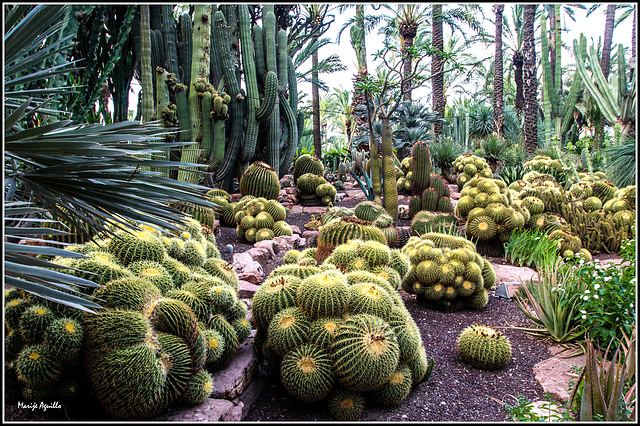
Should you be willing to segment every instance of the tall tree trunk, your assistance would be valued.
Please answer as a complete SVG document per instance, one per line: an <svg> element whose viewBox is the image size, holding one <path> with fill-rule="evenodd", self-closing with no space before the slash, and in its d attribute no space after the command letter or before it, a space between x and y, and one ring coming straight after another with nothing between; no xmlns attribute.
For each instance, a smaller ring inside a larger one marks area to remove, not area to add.
<svg viewBox="0 0 640 426"><path fill-rule="evenodd" d="M537 114L538 110L537 89L536 62L534 27L535 16L538 5L534 4L525 4L524 9L523 38L523 72L524 94L524 148L529 157L533 155L538 146L537 133Z"/></svg>
<svg viewBox="0 0 640 426"><path fill-rule="evenodd" d="M432 101L434 113L440 118L444 117L445 102L444 101L444 75L442 74L443 66L442 58L439 52L444 51L442 8L442 4L432 4L432 47L438 51L432 55L432 64L431 68L432 82ZM443 128L443 123L437 122L433 125L436 142L442 134Z"/></svg>
<svg viewBox="0 0 640 426"><path fill-rule="evenodd" d="M318 86L314 83L312 83L312 112L313 136L314 156L322 160L322 147L320 123L319 91ZM312 67L315 68L318 63L318 55L317 50L312 55ZM312 73L312 79L317 81L318 77L318 73L315 69Z"/></svg>
<svg viewBox="0 0 640 426"><path fill-rule="evenodd" d="M631 62L636 64L636 13L637 13L636 9L636 5L634 3L632 16L633 16L632 30L631 39ZM631 81L633 77L635 71L635 67L629 67L629 81Z"/></svg>
<svg viewBox="0 0 640 426"><path fill-rule="evenodd" d="M523 78L523 56L522 51L515 51L512 59L515 69L514 78L516 86L515 103L516 112L518 116L522 115L524 107Z"/></svg>
<svg viewBox="0 0 640 426"><path fill-rule="evenodd" d="M504 4L494 5L495 21L495 48L494 71L493 100L494 124L494 128L499 137L503 139L504 111L503 86L503 63L502 40L502 31Z"/></svg>
<svg viewBox="0 0 640 426"><path fill-rule="evenodd" d="M407 57L403 65L403 73L404 77L403 81L402 88L404 95L404 100L410 102L412 101L411 81L407 77L411 75L412 69L412 57ZM403 40L403 53L406 53L411 46L413 46L413 37L405 37Z"/></svg>

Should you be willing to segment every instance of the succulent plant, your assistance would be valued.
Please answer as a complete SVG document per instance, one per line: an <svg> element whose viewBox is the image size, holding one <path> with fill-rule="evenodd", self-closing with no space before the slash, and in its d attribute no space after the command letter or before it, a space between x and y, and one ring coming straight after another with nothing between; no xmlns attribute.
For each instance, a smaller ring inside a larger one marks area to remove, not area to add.
<svg viewBox="0 0 640 426"><path fill-rule="evenodd" d="M280 191L280 184L278 174L270 165L260 161L258 161L251 164L245 171L239 181L239 190L242 196L251 195L258 197L275 200L278 196Z"/></svg>
<svg viewBox="0 0 640 426"><path fill-rule="evenodd" d="M489 370L494 370L502 368L510 361L512 354L511 345L508 338L500 332L489 326L483 325L473 325L464 329L460 334L457 341L457 347L462 361L480 369Z"/></svg>

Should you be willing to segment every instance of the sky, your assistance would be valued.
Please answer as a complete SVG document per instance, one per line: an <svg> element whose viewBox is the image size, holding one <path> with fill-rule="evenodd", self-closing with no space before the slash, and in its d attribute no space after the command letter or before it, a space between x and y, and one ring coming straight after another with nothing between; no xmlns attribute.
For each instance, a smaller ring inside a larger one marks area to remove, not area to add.
<svg viewBox="0 0 640 426"><path fill-rule="evenodd" d="M355 58L355 53L349 42L349 32L347 28L343 33L339 45L335 43L337 33L344 23L354 14L355 10L351 8L342 15L335 11L335 21L324 36L331 39L334 44L329 44L320 50L319 59L337 53L347 69L336 73L321 75L321 79L325 81L330 88L329 94L333 87L351 90L353 89L352 79L357 70L357 64ZM573 46L573 40L579 38L580 33L584 33L590 45L593 41L597 42L604 34L606 3L600 3L601 7L586 18L586 12L593 3L585 3L587 10L576 9L574 22L563 14L562 26L566 28L566 32L562 34L563 43L569 46ZM615 29L613 37L613 47L620 43L627 47L631 46L632 24L632 16L630 16ZM382 47L383 37L375 31L366 37L368 56ZM430 84L426 83L423 87L413 91L413 99L430 105ZM479 43L471 52L479 58L493 57L494 52L493 44L486 46ZM491 10L492 4L481 3L486 18L485 29L489 34L494 34L494 26L489 19L493 19L495 15ZM135 109L137 104L139 85L134 81L132 85L132 92L130 96L130 108ZM564 49L562 53L563 66L575 62L571 50ZM311 83L300 82L298 86L299 90L309 94L305 99L310 99ZM510 20L512 3L505 3L504 16ZM368 69L373 70L376 64L369 58ZM445 39L450 33L449 28L444 25ZM451 94L447 100L447 104L455 99L455 95ZM307 70L311 65L309 61L301 66ZM621 15L622 11L616 11L616 18ZM322 96L326 96L328 92L320 92ZM469 88L469 92L473 93L474 88ZM502 45L506 44L504 35ZM539 29L535 34L539 36ZM507 54L513 53L508 50Z"/></svg>

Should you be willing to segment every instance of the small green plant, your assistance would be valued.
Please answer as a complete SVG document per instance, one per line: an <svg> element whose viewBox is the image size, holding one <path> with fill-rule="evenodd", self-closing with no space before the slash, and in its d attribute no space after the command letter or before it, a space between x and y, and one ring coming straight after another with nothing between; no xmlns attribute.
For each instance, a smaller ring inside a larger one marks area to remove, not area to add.
<svg viewBox="0 0 640 426"><path fill-rule="evenodd" d="M503 407L510 415L512 421L527 422L564 421L574 421L571 411L565 406L559 406L553 399L550 393L545 392L543 400L548 403L543 406L548 410L548 415L541 415L534 410L534 404L523 395L519 395L514 406L503 402Z"/></svg>
<svg viewBox="0 0 640 426"><path fill-rule="evenodd" d="M581 296L586 289L583 283L576 278L576 269L564 263L560 258L554 263L538 269L539 279L535 285L532 278L526 285L521 286L515 297L518 306L537 328L521 328L523 331L542 336L550 336L555 342L562 343L577 339L583 335L584 331L578 318L578 314L581 304Z"/></svg>
<svg viewBox="0 0 640 426"><path fill-rule="evenodd" d="M569 262L577 266L577 277L585 291L580 295L579 320L583 329L587 329L595 345L603 349L609 341L614 341L612 350L615 350L624 335L630 335L636 321L636 310L635 306L636 290L635 238L623 242L620 254L624 262L621 267L612 262L604 265L592 262L586 262L578 257Z"/></svg>
<svg viewBox="0 0 640 426"><path fill-rule="evenodd" d="M557 242L553 239L549 238L545 233L536 229L516 229L511 232L508 241L504 244L505 257L509 259L511 263L520 266L543 268L556 262L558 258L557 247Z"/></svg>

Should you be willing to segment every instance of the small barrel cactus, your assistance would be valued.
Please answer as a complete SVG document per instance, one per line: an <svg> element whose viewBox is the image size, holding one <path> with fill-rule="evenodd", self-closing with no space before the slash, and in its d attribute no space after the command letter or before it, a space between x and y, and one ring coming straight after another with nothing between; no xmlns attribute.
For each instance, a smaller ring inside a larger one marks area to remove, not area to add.
<svg viewBox="0 0 640 426"><path fill-rule="evenodd" d="M463 362L467 363L477 368L487 370L494 370L502 368L510 361L512 354L512 349L508 338L500 332L489 326L483 325L473 325L464 329L459 336L457 342L458 351Z"/></svg>

